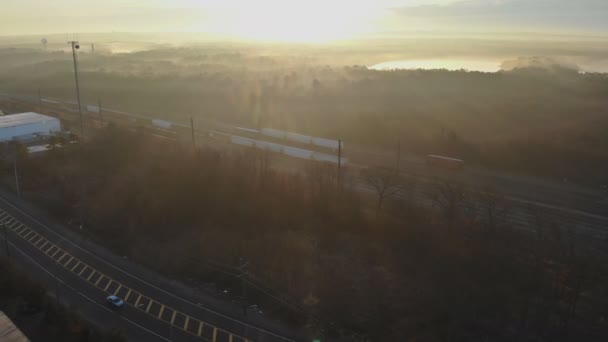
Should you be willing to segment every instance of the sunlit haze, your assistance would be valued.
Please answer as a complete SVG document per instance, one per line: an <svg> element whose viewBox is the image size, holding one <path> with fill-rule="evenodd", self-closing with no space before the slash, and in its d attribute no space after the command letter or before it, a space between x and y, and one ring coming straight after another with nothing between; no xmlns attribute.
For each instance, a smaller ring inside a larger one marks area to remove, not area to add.
<svg viewBox="0 0 608 342"><path fill-rule="evenodd" d="M44 2L32 0L4 0L0 14L0 31L2 35L105 32L191 32L208 34L212 36L259 40L305 42L320 42L361 37L372 34L397 33L409 33L421 31L465 32L490 32L521 31L582 33L580 32L604 33L608 29L605 19L608 12L608 5L603 0L540 0L536 1L518 0L470 0L466 1L444 0L334 0L330 1L270 0L249 1L245 0L110 0L101 2L90 0L59 0Z"/></svg>

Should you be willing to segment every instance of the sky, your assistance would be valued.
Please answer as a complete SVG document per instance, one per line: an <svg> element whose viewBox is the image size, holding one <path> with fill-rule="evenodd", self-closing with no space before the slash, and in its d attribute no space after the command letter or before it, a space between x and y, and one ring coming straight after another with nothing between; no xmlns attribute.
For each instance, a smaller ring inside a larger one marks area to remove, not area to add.
<svg viewBox="0 0 608 342"><path fill-rule="evenodd" d="M360 37L372 34L428 31L471 32L515 32L519 31L608 34L608 0L103 0L2 0L0 7L0 35L44 35L61 33L120 32L198 32L218 36L227 36L247 39L289 41L327 41Z"/></svg>

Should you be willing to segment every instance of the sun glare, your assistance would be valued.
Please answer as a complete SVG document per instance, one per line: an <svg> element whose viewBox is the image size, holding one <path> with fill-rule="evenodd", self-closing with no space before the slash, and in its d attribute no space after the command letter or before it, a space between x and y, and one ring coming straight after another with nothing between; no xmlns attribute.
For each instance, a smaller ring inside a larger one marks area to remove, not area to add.
<svg viewBox="0 0 608 342"><path fill-rule="evenodd" d="M300 1L262 0L264 1L240 1L237 6L224 7L219 15L212 21L211 28L216 33L247 39L271 41L304 42L323 42L342 39L346 39L371 30L374 22L378 17L377 11L371 6L357 5L356 1L330 0L322 1L318 0Z"/></svg>

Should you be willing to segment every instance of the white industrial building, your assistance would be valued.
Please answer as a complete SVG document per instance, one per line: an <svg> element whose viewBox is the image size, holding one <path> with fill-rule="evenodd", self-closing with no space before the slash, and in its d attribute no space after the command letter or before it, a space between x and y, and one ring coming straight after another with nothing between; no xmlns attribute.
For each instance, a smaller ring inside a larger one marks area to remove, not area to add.
<svg viewBox="0 0 608 342"><path fill-rule="evenodd" d="M61 132L61 125L59 119L52 117L32 112L26 112L28 113L13 114L0 116L0 142L14 140L26 140L38 136L43 136Z"/></svg>

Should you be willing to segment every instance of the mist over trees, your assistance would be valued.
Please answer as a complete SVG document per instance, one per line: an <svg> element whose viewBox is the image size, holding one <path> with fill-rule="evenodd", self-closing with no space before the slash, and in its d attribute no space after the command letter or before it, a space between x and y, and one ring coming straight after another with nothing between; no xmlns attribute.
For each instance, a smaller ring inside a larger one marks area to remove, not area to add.
<svg viewBox="0 0 608 342"><path fill-rule="evenodd" d="M378 71L361 66L343 66L340 61L345 52L321 52L314 50L309 55L291 52L287 49L253 47L236 49L218 44L205 47L159 48L123 54L108 54L101 43L95 54L80 53L82 92L85 103L96 103L100 98L104 106L184 121L192 116L257 128L270 127L342 139L350 143L385 149L401 140L405 154L442 154L464 159L469 163L506 171L585 183L595 186L608 184L604 170L608 169L608 137L604 133L608 123L608 77L604 74L578 72L572 63L548 57L509 59L502 64L505 71L494 73L438 70ZM23 49L5 49L0 51L0 88L19 93L35 93L39 87L43 96L69 99L73 97L73 78L70 72L69 54L54 50L48 52Z"/></svg>

